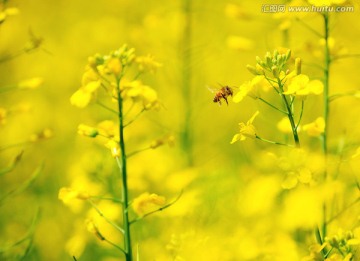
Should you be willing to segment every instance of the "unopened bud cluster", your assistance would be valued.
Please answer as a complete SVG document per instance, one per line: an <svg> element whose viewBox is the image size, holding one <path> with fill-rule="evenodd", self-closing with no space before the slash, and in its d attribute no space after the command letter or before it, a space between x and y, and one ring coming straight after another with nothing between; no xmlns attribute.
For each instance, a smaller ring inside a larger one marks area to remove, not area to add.
<svg viewBox="0 0 360 261"><path fill-rule="evenodd" d="M256 58L257 63L255 67L249 66L247 66L248 70L252 73L257 75L261 74L265 74L265 71L271 72L274 77L277 78L279 77L281 71L283 71L286 67L286 65L291 56L291 50L287 50L286 53L280 54L278 50L275 50L272 55L270 52L267 52L263 60L258 55Z"/></svg>

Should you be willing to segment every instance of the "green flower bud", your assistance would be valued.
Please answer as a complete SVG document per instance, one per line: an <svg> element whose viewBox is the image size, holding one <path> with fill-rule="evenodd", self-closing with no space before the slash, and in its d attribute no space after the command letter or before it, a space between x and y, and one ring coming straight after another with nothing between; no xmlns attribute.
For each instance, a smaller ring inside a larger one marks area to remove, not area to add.
<svg viewBox="0 0 360 261"><path fill-rule="evenodd" d="M288 51L287 50L285 57L286 55L286 61L288 61L290 59L291 55L291 51L289 48Z"/></svg>
<svg viewBox="0 0 360 261"><path fill-rule="evenodd" d="M275 64L273 67L272 65L271 71L272 69L272 73L275 78L278 78L279 77L279 73L278 68Z"/></svg>

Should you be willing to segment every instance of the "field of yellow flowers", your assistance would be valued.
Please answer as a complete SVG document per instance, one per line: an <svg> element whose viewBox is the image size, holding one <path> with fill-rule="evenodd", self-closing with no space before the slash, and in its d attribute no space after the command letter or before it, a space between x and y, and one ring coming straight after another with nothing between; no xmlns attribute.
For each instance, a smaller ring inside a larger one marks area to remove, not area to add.
<svg viewBox="0 0 360 261"><path fill-rule="evenodd" d="M359 2L352 0L306 0L258 1L244 0L220 1L212 0L144 1L138 0L88 1L0 0L0 260L139 261L238 261L264 260L275 261L360 261L360 59Z"/></svg>

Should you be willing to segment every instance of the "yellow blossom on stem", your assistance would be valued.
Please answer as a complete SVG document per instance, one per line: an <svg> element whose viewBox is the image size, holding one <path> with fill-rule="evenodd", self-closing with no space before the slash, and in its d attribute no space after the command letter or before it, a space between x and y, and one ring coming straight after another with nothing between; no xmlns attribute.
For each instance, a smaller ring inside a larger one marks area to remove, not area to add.
<svg viewBox="0 0 360 261"><path fill-rule="evenodd" d="M150 144L150 148L153 149L154 149L167 143L170 146L174 146L175 137L172 135L168 135L166 136L155 140Z"/></svg>
<svg viewBox="0 0 360 261"><path fill-rule="evenodd" d="M277 124L277 126L278 130L279 130L284 133L288 133L286 134L292 133L292 128L290 123L288 117L283 117ZM298 129L299 131L299 126Z"/></svg>
<svg viewBox="0 0 360 261"><path fill-rule="evenodd" d="M155 61L153 56L152 55L148 55L146 56L139 56L135 58L135 62L138 64L138 68L139 72L142 72L147 71L151 73L153 73L155 72L157 68L161 67L163 65L160 63Z"/></svg>
<svg viewBox="0 0 360 261"><path fill-rule="evenodd" d="M85 91L83 89L79 89L71 96L70 100L71 104L75 106L80 108L84 108L90 103L92 96L92 94Z"/></svg>
<svg viewBox="0 0 360 261"><path fill-rule="evenodd" d="M248 81L243 84L239 87L239 91L234 95L233 100L234 103L238 103L243 100L246 96L248 96L254 99L256 99L260 97L260 90L258 89L264 89L262 90L267 91L269 87L269 85L266 81L264 76L262 75L257 75L250 81Z"/></svg>
<svg viewBox="0 0 360 261"><path fill-rule="evenodd" d="M114 158L120 157L121 153L120 146L119 148L119 143L117 141L110 139L105 145L109 150L110 148L111 153Z"/></svg>
<svg viewBox="0 0 360 261"><path fill-rule="evenodd" d="M126 99L130 99L134 101L134 102L138 102L142 103L143 107L148 110L148 109L159 108L159 104L157 94L155 90L150 87L146 85L143 85L141 81L137 80L134 81L125 83L121 86L122 88L122 96L124 100Z"/></svg>
<svg viewBox="0 0 360 261"><path fill-rule="evenodd" d="M247 137L252 138L256 138L256 130L254 125L252 124L254 120L259 113L259 111L256 111L252 117L248 120L246 124L244 123L239 123L239 127L240 129L238 134L235 134L231 142L231 144L235 143L235 142L240 140L241 141L245 140Z"/></svg>
<svg viewBox="0 0 360 261"><path fill-rule="evenodd" d="M325 127L325 121L323 117L318 117L314 122L307 124L303 126L303 130L306 131L309 136L313 136L316 137L324 133Z"/></svg>
<svg viewBox="0 0 360 261"><path fill-rule="evenodd" d="M100 135L101 135L105 137L112 138L118 135L118 128L117 124L113 121L109 120L105 120L101 122L97 125L97 127Z"/></svg>
<svg viewBox="0 0 360 261"><path fill-rule="evenodd" d="M93 234L97 237L102 241L105 240L104 236L101 234L98 228L95 224L93 220L89 219L87 219L86 221L85 219L85 224L88 231Z"/></svg>
<svg viewBox="0 0 360 261"><path fill-rule="evenodd" d="M165 197L157 195L158 194L151 194L146 192L140 195L136 198L133 200L132 207L135 213L141 216L151 211L153 211L164 205L165 205L166 202Z"/></svg>
<svg viewBox="0 0 360 261"><path fill-rule="evenodd" d="M59 200L63 201L64 204L66 204L75 199L84 200L88 199L90 197L88 193L75 190L71 188L65 187L64 187L59 190L58 197Z"/></svg>
<svg viewBox="0 0 360 261"><path fill-rule="evenodd" d="M110 74L111 73L115 75L115 76L119 76L122 70L122 65L119 59L114 57L109 59L106 64L106 67Z"/></svg>
<svg viewBox="0 0 360 261"><path fill-rule="evenodd" d="M78 127L78 134L82 135L83 136L94 138L95 137L99 134L99 131L95 128L84 124L80 124Z"/></svg>
<svg viewBox="0 0 360 261"><path fill-rule="evenodd" d="M99 77L95 71L91 68L87 66L85 73L83 74L82 81L82 86L71 96L70 100L71 104L77 107L82 108L86 107L90 102L93 96L93 95L101 85L101 81Z"/></svg>
<svg viewBox="0 0 360 261"><path fill-rule="evenodd" d="M289 84L288 85L284 94L289 95L293 95L306 97L307 95L312 94L318 95L322 93L324 88L322 82L318 80L314 80L310 81L308 76L303 74L299 74L291 79Z"/></svg>

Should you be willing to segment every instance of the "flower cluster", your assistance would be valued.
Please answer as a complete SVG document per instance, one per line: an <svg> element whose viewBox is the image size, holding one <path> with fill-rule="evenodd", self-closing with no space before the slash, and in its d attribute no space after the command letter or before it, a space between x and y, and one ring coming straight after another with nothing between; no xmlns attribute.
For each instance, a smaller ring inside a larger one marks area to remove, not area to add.
<svg viewBox="0 0 360 261"><path fill-rule="evenodd" d="M98 99L98 92L101 87L105 90L106 94L115 102L116 102L117 82L122 79L120 87L121 94L121 98L125 100L131 100L132 102L141 104L146 110L159 108L159 103L156 91L150 87L142 83L138 78L143 72L153 72L162 65L155 61L152 56L136 56L134 48L129 48L125 45L108 55L103 55L97 54L88 58L88 62L83 75L80 88L71 96L70 100L72 104L80 108L84 108L92 101ZM135 72L129 72L133 64L136 64ZM134 74L131 81L130 73ZM125 78L125 73L127 78Z"/></svg>
<svg viewBox="0 0 360 261"><path fill-rule="evenodd" d="M299 141L298 132L300 123L304 108L304 101L310 94L318 95L323 92L323 83L318 80L312 80L306 75L301 72L301 58L292 59L291 54L291 50L275 50L273 53L267 52L262 60L259 56L256 56L256 66L247 65L247 69L254 75L253 79L241 85L238 92L234 95L233 100L237 104L247 96L257 99L274 109L285 115L284 119L278 124L278 128L284 132L293 134L296 145L299 146ZM257 138L264 141L279 144L278 142L274 142L260 138L255 132L255 128L252 124L254 118L258 113L257 111L254 116L246 123L239 123L240 129L239 133L234 136L231 143L244 140L247 137ZM306 130L310 136L319 136L324 130L324 119L318 118L315 122L304 126L304 130ZM272 89L281 100L285 107L280 108L268 101L262 94L267 93ZM296 100L301 103L301 109L297 116L295 113ZM291 67L291 60L293 64Z"/></svg>

